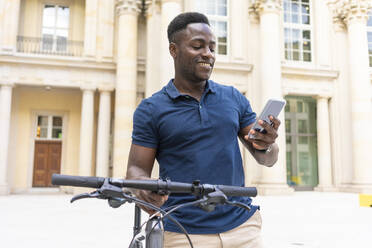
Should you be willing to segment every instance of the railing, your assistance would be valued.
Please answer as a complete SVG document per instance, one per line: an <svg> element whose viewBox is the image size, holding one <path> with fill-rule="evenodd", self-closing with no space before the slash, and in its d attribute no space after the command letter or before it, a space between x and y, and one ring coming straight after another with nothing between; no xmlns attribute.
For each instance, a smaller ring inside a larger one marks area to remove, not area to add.
<svg viewBox="0 0 372 248"><path fill-rule="evenodd" d="M33 37L17 36L17 52L25 53L42 54L52 55L67 56L82 56L83 48L83 41L73 41L67 40L62 37L56 39L48 37L43 38L37 37Z"/></svg>

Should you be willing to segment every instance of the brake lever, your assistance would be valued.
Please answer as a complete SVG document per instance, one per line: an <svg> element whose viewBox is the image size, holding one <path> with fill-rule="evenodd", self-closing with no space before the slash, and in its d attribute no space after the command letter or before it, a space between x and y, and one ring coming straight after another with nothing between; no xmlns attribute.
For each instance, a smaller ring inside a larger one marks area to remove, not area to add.
<svg viewBox="0 0 372 248"><path fill-rule="evenodd" d="M226 201L226 204L242 208L248 211L252 210L250 209L252 208L247 205L243 203L234 201L230 202L232 201Z"/></svg>
<svg viewBox="0 0 372 248"><path fill-rule="evenodd" d="M216 187L216 191L213 192L208 194L207 196L203 197L204 201L198 204L204 210L208 212L214 211L217 204L225 204L229 202L227 196L221 191L217 188Z"/></svg>
<svg viewBox="0 0 372 248"><path fill-rule="evenodd" d="M71 200L70 199L70 203L73 203L75 201L87 198L93 198L106 199L101 197L105 197L98 191L93 191L95 192L88 193L84 193L77 195L73 196Z"/></svg>

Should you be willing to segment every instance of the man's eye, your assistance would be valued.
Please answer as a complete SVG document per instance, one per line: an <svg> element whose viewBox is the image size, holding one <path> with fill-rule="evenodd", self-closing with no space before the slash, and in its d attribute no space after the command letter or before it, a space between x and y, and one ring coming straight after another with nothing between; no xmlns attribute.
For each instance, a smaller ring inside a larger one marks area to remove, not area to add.
<svg viewBox="0 0 372 248"><path fill-rule="evenodd" d="M201 48L201 46L193 46L194 50L195 48L196 50Z"/></svg>
<svg viewBox="0 0 372 248"><path fill-rule="evenodd" d="M211 53L212 52L215 52L215 48L210 48Z"/></svg>

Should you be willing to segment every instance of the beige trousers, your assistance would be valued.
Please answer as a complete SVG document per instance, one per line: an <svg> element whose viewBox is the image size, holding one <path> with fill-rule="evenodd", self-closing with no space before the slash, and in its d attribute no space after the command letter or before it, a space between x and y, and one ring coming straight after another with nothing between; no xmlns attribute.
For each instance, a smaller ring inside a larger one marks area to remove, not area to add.
<svg viewBox="0 0 372 248"><path fill-rule="evenodd" d="M195 248L263 248L261 237L261 229L262 221L261 216L259 210L257 210L254 215L250 217L247 221L238 227L223 233L215 234L189 235L194 247ZM183 234L165 231L164 234L164 248L187 248L191 247L185 235Z"/></svg>

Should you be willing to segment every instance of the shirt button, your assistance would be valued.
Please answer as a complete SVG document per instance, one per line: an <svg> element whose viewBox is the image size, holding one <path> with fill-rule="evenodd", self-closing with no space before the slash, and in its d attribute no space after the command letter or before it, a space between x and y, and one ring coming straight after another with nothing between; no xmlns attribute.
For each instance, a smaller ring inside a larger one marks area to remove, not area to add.
<svg viewBox="0 0 372 248"><path fill-rule="evenodd" d="M202 107L200 104L199 106L200 110Z"/></svg>

